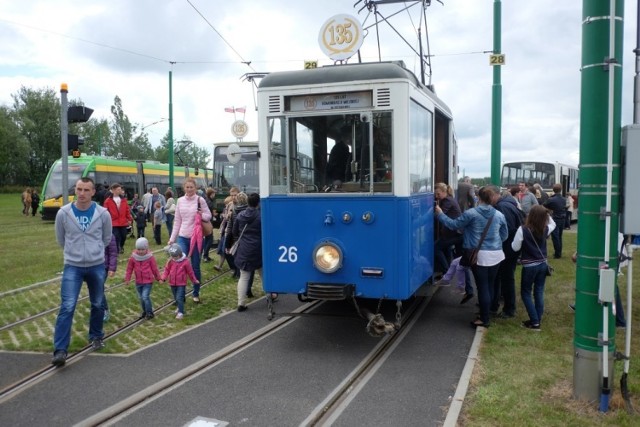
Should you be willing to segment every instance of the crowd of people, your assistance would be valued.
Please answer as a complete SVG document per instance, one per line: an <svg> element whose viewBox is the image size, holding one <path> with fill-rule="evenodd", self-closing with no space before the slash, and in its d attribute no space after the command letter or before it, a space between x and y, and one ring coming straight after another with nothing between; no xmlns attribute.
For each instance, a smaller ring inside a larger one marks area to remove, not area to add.
<svg viewBox="0 0 640 427"><path fill-rule="evenodd" d="M237 312L247 311L247 298L253 297L252 287L255 274L261 275L262 267L260 197L255 193L247 195L232 186L221 213L215 208L215 189L198 190L194 178L186 178L182 185L183 195L175 199L171 187L162 195L155 186L141 197L135 194L130 204L120 183L97 190L91 178L81 178L75 184L75 201L61 208L56 217L55 228L57 241L63 249L64 263L61 290L61 303L55 327L53 365L63 365L66 360L74 312L82 282L87 282L91 307L89 326L89 339L94 349L103 348L103 323L109 320L109 307L104 291L106 279L115 275L118 255L123 254L127 237L136 238L135 248L128 259L124 283L134 280L141 311L140 318L151 320L154 316L151 294L154 282L168 282L176 305L175 316L178 321L184 317L187 286L191 281L193 304L200 304L201 262L214 262L213 269L221 271L226 262L237 280ZM508 319L516 316L516 293L515 274L518 264L522 266L520 296L529 318L521 325L531 330L540 331L544 310L544 288L549 269L547 258L547 238L551 236L555 258L562 258L562 231L567 225L569 205L562 193L560 183L553 186L554 195L540 194L541 189L522 183L503 192L492 184L476 190L467 176L459 185L457 194L445 183L435 184L436 240L434 246L436 271L446 272L436 285L447 286L455 281L462 296L460 303L465 304L477 295L479 313L470 325L488 327L495 316ZM151 222L155 244L162 245L163 223L169 235L166 248L170 258L160 272L145 232ZM219 229L219 238L215 249L213 234L203 232L203 224L210 223ZM24 212L37 193L29 188L23 195ZM269 294L268 298L275 300L278 294Z"/></svg>
<svg viewBox="0 0 640 427"><path fill-rule="evenodd" d="M125 243L128 237L136 238L135 247L128 259L124 281L128 285L133 278L141 310L140 319L152 320L154 313L151 295L154 282L169 283L176 308L174 315L177 320L184 318L187 283L191 282L193 303L200 304L201 261L209 262L214 242L212 235L203 236L203 221L221 228L216 252L221 258L213 267L220 271L226 261L238 280L238 311L246 311L246 297L253 297L252 284L255 272L262 273L261 228L258 193L247 195L233 187L223 213L218 213L215 207L215 189L209 188L204 192L196 188L196 180L187 177L182 186L184 195L174 200L171 187L162 195L155 186L140 198L135 194L130 204L120 183L97 187L91 178L81 178L75 184L75 197L73 202L62 207L56 216L55 225L56 240L63 250L64 266L61 283L61 302L55 326L52 364L58 366L65 365L75 309L82 285L86 281L91 305L88 338L94 351L103 348L104 324L110 317L109 305L104 291L107 278L115 275L119 255L124 253ZM166 225L169 238L166 248L169 257L161 272L144 232L150 222L155 243L162 246L162 225ZM34 190L28 188L23 195L24 215L29 212L25 207L33 201ZM137 237L132 229L135 222Z"/></svg>
<svg viewBox="0 0 640 427"><path fill-rule="evenodd" d="M436 285L448 286L455 281L462 296L461 305L474 297L471 279L472 274L478 298L479 314L470 324L475 327L489 327L492 317L507 319L514 318L516 313L516 290L515 277L517 266L521 265L520 297L529 317L521 326L539 332L544 312L544 287L550 269L547 259L547 239L551 236L555 258L562 258L562 230L570 226L570 217L567 213L572 206L563 195L560 183L553 186L554 194L550 196L539 186L520 182L518 186L501 191L498 187L490 185L480 188L477 194L466 176L458 186L458 193L455 199L452 188L443 182L435 185L437 236L434 252L436 269L445 273Z"/></svg>

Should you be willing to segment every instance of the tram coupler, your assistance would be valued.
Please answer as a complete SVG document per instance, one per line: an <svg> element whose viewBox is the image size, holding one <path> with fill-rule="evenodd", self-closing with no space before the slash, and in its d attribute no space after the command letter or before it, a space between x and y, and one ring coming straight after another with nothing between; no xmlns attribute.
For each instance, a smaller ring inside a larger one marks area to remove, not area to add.
<svg viewBox="0 0 640 427"><path fill-rule="evenodd" d="M378 337L382 336L386 334L392 334L398 329L394 323L387 322L380 313L376 314L370 313L372 312L365 311L365 315L368 321L366 328L368 334L374 337Z"/></svg>

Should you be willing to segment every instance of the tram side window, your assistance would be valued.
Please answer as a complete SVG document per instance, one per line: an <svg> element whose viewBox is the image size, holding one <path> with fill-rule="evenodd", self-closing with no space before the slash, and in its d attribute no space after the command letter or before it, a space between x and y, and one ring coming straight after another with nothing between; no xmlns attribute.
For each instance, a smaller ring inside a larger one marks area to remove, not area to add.
<svg viewBox="0 0 640 427"><path fill-rule="evenodd" d="M287 194L287 174L285 144L285 119L281 117L269 119L269 135L270 157L269 182L271 194Z"/></svg>
<svg viewBox="0 0 640 427"><path fill-rule="evenodd" d="M429 111L415 102L412 102L410 112L410 135L409 158L410 190L412 194L432 191L433 187L432 182L432 173L431 166L432 162L433 122L433 113Z"/></svg>

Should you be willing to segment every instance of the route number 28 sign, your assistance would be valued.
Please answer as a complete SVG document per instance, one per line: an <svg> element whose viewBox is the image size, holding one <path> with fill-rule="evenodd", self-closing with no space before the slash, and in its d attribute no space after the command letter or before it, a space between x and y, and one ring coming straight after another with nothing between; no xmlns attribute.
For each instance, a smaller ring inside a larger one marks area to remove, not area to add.
<svg viewBox="0 0 640 427"><path fill-rule="evenodd" d="M355 54L361 46L363 42L363 30L361 25L355 17L347 14L340 14L332 17L325 22L320 31L318 40L320 47L327 56L335 61L346 60Z"/></svg>

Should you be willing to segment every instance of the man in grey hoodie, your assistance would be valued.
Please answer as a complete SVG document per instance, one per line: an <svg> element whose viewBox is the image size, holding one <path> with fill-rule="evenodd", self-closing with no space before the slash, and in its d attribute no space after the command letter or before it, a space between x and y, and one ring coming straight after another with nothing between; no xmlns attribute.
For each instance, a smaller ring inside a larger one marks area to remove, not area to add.
<svg viewBox="0 0 640 427"><path fill-rule="evenodd" d="M104 294L104 281L105 277L104 260L105 247L110 243L112 232L112 225L110 213L91 199L96 193L94 181L90 178L80 178L75 185L75 201L60 208L55 218L55 231L58 244L63 248L64 266L61 284L61 303L55 326L53 365L60 366L65 365L70 339L74 313L82 283L86 280L91 306L89 329L89 339L94 350L103 348L103 314L102 301Z"/></svg>

